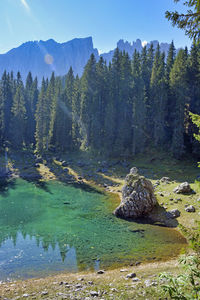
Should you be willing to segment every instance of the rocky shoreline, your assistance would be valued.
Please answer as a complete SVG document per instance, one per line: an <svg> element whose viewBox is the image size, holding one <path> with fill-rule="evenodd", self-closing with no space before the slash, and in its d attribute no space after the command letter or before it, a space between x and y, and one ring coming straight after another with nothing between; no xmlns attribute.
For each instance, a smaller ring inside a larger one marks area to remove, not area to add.
<svg viewBox="0 0 200 300"><path fill-rule="evenodd" d="M139 264L121 269L97 272L84 272L77 274L62 274L41 278L30 279L22 281L0 282L1 299L7 300L30 299L59 299L82 300L99 299L103 300L110 299L144 299L144 297L152 297L148 299L153 299L153 295L157 296L161 296L158 286L159 283L158 274L166 269L176 273L177 269L177 261L173 260L166 262Z"/></svg>

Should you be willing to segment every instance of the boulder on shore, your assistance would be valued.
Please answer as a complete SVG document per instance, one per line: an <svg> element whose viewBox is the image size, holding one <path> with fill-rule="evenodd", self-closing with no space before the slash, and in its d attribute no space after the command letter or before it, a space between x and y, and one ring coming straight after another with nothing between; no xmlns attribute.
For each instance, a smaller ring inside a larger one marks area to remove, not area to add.
<svg viewBox="0 0 200 300"><path fill-rule="evenodd" d="M146 215L151 212L154 207L157 203L154 193L154 189L152 183L144 177L139 175L137 168L133 167L130 171L125 180L125 184L122 189L122 199L120 204L113 213L117 216L124 218L137 218L142 217Z"/></svg>
<svg viewBox="0 0 200 300"><path fill-rule="evenodd" d="M189 194L193 192L193 191L190 186L188 182L184 182L182 183L173 190L174 193L181 194L179 193L185 194Z"/></svg>
<svg viewBox="0 0 200 300"><path fill-rule="evenodd" d="M168 210L167 215L168 217L174 219L172 218L176 218L180 216L180 211L177 209L173 209L169 211Z"/></svg>
<svg viewBox="0 0 200 300"><path fill-rule="evenodd" d="M192 205L190 205L186 207L185 210L187 212L195 212L196 210L194 206Z"/></svg>

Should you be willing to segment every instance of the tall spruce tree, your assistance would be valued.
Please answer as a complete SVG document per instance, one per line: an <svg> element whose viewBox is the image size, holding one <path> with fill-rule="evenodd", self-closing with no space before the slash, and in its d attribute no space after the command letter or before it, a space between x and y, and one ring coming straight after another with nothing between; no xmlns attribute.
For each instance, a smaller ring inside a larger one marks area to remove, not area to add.
<svg viewBox="0 0 200 300"><path fill-rule="evenodd" d="M35 122L35 118L36 106L38 99L38 93L37 78L33 81L32 75L30 71L29 73L26 80L25 93L25 103L27 115L27 119L26 136L26 143L27 145L34 144L35 142L35 126L36 126Z"/></svg>
<svg viewBox="0 0 200 300"><path fill-rule="evenodd" d="M170 77L170 85L173 95L174 102L173 119L172 118L173 124L173 128L172 143L171 147L173 155L178 158L185 152L184 142L185 126L184 128L185 116L185 108L187 101L188 90L187 81L187 58L185 50L181 49L178 53L173 66L171 70Z"/></svg>
<svg viewBox="0 0 200 300"><path fill-rule="evenodd" d="M122 54L117 47L116 49L113 56L112 63L110 64L109 73L109 78L110 76L109 83L109 102L107 107L105 119L106 133L106 148L108 152L108 154L111 153L115 155L118 153L118 147L116 140L118 135L120 122L120 110L122 106L121 100L121 96L120 92L121 88L121 68ZM122 146L120 145L119 145L120 148Z"/></svg>
<svg viewBox="0 0 200 300"><path fill-rule="evenodd" d="M88 62L85 67L83 75L81 81L81 116L80 114L81 121L84 127L84 133L82 130L81 135L85 135L82 144L83 148L90 148L90 147L93 142L95 133L94 130L96 111L94 111L94 105L96 101L97 97L96 76L96 60L94 56L94 54L92 54Z"/></svg>
<svg viewBox="0 0 200 300"><path fill-rule="evenodd" d="M132 130L132 139L131 143L132 147L132 152L134 155L140 152L144 151L147 138L146 133L146 110L144 92L145 87L144 82L142 77L141 64L141 58L139 53L135 50L133 57L132 65L133 83L132 99L133 103Z"/></svg>
<svg viewBox="0 0 200 300"><path fill-rule="evenodd" d="M81 137L81 132L83 133L83 137L85 137L86 133L84 131L84 126L81 121L80 118L80 111L81 93L80 80L78 76L79 75L77 75L74 81L74 88L72 98L72 144L74 149L77 150L80 148L82 138Z"/></svg>
<svg viewBox="0 0 200 300"><path fill-rule="evenodd" d="M1 117L1 123L0 127L1 137L1 143L5 142L10 140L10 130L11 122L10 124L11 118L11 110L13 102L13 94L14 92L12 88L13 81L13 77L11 76L5 71L2 76L2 78L0 82L0 93Z"/></svg>
<svg viewBox="0 0 200 300"><path fill-rule="evenodd" d="M200 112L200 83L199 85L200 79L200 59L199 61L200 46L193 43L188 60L188 87L189 91L188 110L195 114ZM197 131L195 124L194 125L188 113L187 115L187 123L185 124L186 128L186 138L188 151L192 152L197 153L200 151L200 147L198 142L194 137L194 133L198 132Z"/></svg>
<svg viewBox="0 0 200 300"><path fill-rule="evenodd" d="M105 114L106 110L108 89L107 74L107 68L105 63L102 57L101 57L99 61L96 65L96 95L93 104L93 109L95 116L95 118L92 124L92 131L94 132L91 146L96 150L100 152L102 152L105 141Z"/></svg>
<svg viewBox="0 0 200 300"><path fill-rule="evenodd" d="M13 147L18 149L22 147L25 142L25 133L27 117L26 112L25 101L24 88L20 73L18 71L17 78L17 83L16 92L13 99L13 102L11 110L11 125L9 129L10 129L10 140L12 144Z"/></svg>
<svg viewBox="0 0 200 300"><path fill-rule="evenodd" d="M42 152L46 150L47 148L48 129L49 117L49 110L47 101L46 97L47 83L43 77L42 82L41 89L39 95L38 102L37 102L35 118L36 118L36 130L35 134L36 142L36 147L37 151Z"/></svg>
<svg viewBox="0 0 200 300"><path fill-rule="evenodd" d="M151 119L152 117L153 132L152 130L154 144L157 146L161 146L166 142L165 129L165 121L167 109L167 89L165 77L165 57L163 53L161 55L160 51L160 47L158 44L157 49L155 55L152 71L150 84L151 88L151 108L152 114Z"/></svg>
<svg viewBox="0 0 200 300"><path fill-rule="evenodd" d="M117 123L118 129L116 138L115 142L115 146L118 152L122 155L130 155L132 148L131 142L132 132L132 109L133 105L132 100L132 90L133 84L132 73L131 62L129 57L127 53L123 52L120 63L119 93L118 95L117 119L118 117Z"/></svg>

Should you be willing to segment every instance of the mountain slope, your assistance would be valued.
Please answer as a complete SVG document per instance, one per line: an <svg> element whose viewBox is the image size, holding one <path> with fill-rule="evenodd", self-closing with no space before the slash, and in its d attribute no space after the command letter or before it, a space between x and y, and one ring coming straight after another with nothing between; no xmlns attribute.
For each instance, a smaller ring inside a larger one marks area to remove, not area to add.
<svg viewBox="0 0 200 300"><path fill-rule="evenodd" d="M52 39L45 41L40 41L28 42L23 44L17 48L15 48L4 54L0 54L0 74L2 74L4 70L10 71L14 71L15 75L19 70L21 74L24 81L29 71L31 71L33 76L37 76L40 83L43 76L48 78L54 70L55 74L60 76L65 75L71 66L73 69L75 74L81 75L83 69L89 58L92 53L94 53L95 57L98 58L98 50L93 48L93 42L91 37L86 38L80 38L74 39L65 43L57 43Z"/></svg>

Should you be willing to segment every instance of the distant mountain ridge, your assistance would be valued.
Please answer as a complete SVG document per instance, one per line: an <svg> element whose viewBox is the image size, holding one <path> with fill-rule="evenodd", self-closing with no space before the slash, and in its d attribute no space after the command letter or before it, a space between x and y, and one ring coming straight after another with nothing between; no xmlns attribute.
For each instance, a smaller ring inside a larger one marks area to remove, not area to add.
<svg viewBox="0 0 200 300"><path fill-rule="evenodd" d="M119 50L127 52L132 59L132 57L135 50L136 50L141 53L141 52L143 48L142 42L140 39L136 39L138 40L132 42L132 44L129 42L122 39L118 41L117 46L119 49ZM112 50L107 53L104 53L100 55L107 61L107 63L111 61L115 50L116 49ZM160 48L161 52L165 52L166 57L170 46L170 44L166 43L160 43ZM152 43L155 50L156 49L158 44L159 44L159 41L155 40L145 44L148 49Z"/></svg>
<svg viewBox="0 0 200 300"><path fill-rule="evenodd" d="M5 70L9 72L13 71L15 75L19 70L24 81L29 71L32 72L33 77L37 76L40 83L43 77L50 77L53 70L57 76L62 76L66 74L71 65L75 74L81 75L86 64L91 54L93 53L98 61L100 55L108 62L112 60L113 54L115 49L107 53L99 54L98 50L93 45L92 37L88 37L84 38L76 38L70 41L63 43L58 43L52 39L45 41L32 41L24 43L20 46L11 50L4 54L0 54L0 76ZM141 53L143 47L140 39L135 40L132 44L123 40L118 40L117 46L121 51L125 50L132 57L135 49ZM160 45L161 51L163 51L167 54L170 44L166 43L161 43ZM152 41L146 45L148 49L151 43L153 43L155 49L159 42L157 41Z"/></svg>
<svg viewBox="0 0 200 300"><path fill-rule="evenodd" d="M21 74L24 81L29 71L33 72L32 73L33 77L37 76L40 83L43 77L49 77L54 70L55 74L61 76L65 75L71 66L73 69L75 74L81 75L82 71L88 60L92 52L98 60L99 55L98 50L93 47L92 37L88 37L86 38L77 38L72 40L65 43L58 43L52 39L45 41L39 41L27 42L18 47L11 50L4 54L0 54L0 75L4 70L9 71L14 71L15 75L19 70Z"/></svg>

